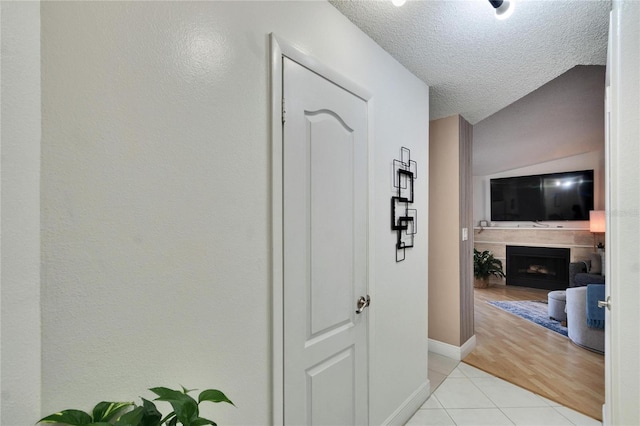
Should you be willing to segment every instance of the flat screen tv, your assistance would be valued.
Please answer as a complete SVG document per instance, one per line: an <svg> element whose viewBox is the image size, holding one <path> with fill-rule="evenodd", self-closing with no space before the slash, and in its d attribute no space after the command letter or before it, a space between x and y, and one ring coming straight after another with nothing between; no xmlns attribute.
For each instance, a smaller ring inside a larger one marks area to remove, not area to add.
<svg viewBox="0 0 640 426"><path fill-rule="evenodd" d="M580 171L490 179L491 215L491 221L569 221L573 220L582 221L589 220L589 211L594 209L594 170L584 170Z"/></svg>

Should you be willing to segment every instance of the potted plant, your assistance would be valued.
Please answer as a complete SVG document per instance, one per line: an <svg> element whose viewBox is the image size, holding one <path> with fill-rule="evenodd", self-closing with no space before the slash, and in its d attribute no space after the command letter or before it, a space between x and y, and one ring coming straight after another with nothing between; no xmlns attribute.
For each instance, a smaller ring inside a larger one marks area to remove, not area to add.
<svg viewBox="0 0 640 426"><path fill-rule="evenodd" d="M53 423L77 426L84 425L107 426L111 425L118 426L158 426L163 425L174 426L178 425L189 426L216 425L214 421L199 417L199 404L206 401L216 403L223 402L234 405L223 392L213 389L205 390L200 393L197 401L187 394L192 391L183 387L181 391L160 387L148 389L158 396L154 401L167 401L174 410L163 417L156 407L154 403L141 397L143 404L138 406L132 402L99 402L90 413L73 409L64 410L42 418L38 423ZM131 410L125 411L130 406Z"/></svg>
<svg viewBox="0 0 640 426"><path fill-rule="evenodd" d="M493 254L488 250L481 252L474 248L474 275L475 279L474 283L474 287L479 288L489 288L489 277L492 275L501 278L505 277L501 260L495 258Z"/></svg>

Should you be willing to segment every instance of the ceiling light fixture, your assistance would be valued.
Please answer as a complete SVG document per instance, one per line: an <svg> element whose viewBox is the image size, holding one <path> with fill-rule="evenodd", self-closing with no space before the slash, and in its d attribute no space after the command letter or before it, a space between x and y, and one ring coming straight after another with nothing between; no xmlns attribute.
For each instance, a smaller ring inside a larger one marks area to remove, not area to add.
<svg viewBox="0 0 640 426"><path fill-rule="evenodd" d="M393 5L397 6L395 7L400 7L404 5L406 2L406 0L391 0Z"/></svg>
<svg viewBox="0 0 640 426"><path fill-rule="evenodd" d="M501 20L506 19L513 13L514 7L513 0L488 0L490 4L494 7L496 16L496 18Z"/></svg>

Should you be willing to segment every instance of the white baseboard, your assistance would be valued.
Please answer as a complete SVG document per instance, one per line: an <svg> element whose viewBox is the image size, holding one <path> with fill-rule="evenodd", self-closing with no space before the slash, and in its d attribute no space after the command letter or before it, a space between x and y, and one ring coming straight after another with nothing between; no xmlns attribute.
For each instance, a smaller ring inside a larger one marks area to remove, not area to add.
<svg viewBox="0 0 640 426"><path fill-rule="evenodd" d="M477 343L475 334L470 338L462 345L461 350L461 356L460 360L462 360L468 355L475 349Z"/></svg>
<svg viewBox="0 0 640 426"><path fill-rule="evenodd" d="M391 415L381 424L392 426L404 426L426 401L429 397L431 392L430 381L427 380L406 400Z"/></svg>
<svg viewBox="0 0 640 426"><path fill-rule="evenodd" d="M461 361L476 347L476 336L474 335L460 347L449 344L428 338L428 351L453 359Z"/></svg>

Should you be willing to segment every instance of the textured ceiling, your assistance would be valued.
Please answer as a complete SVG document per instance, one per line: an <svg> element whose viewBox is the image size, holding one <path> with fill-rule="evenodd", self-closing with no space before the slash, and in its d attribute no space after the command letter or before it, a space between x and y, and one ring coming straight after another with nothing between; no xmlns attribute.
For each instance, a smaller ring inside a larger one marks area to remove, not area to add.
<svg viewBox="0 0 640 426"><path fill-rule="evenodd" d="M430 118L436 119L459 113L474 125L577 65L605 65L606 57L610 0L516 0L514 13L509 19L502 21L495 18L493 9L487 0L409 1L399 9L386 0L329 0L333 5L401 63L431 87Z"/></svg>

